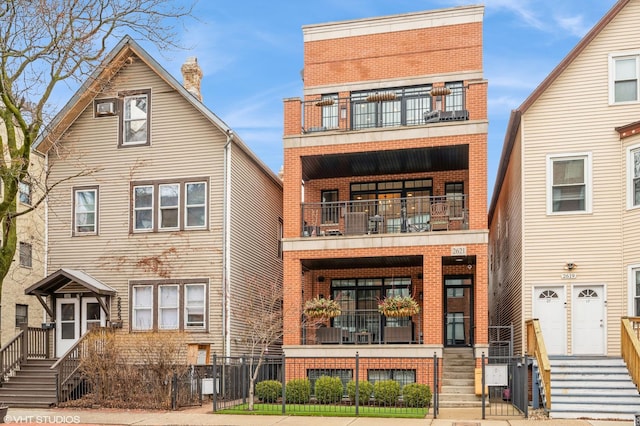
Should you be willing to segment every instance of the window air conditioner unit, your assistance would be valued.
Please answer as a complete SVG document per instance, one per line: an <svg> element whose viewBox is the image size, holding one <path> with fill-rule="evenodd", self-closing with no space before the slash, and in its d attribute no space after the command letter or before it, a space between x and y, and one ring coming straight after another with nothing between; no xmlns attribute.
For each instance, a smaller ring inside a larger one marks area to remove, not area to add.
<svg viewBox="0 0 640 426"><path fill-rule="evenodd" d="M115 103L112 101L105 101L101 102L97 102L96 107L96 116L108 116L115 115Z"/></svg>

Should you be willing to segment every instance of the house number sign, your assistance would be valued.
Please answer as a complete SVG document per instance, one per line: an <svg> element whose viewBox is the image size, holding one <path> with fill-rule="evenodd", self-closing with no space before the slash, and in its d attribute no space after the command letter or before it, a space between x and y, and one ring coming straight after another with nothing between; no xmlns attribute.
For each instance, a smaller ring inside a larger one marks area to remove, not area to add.
<svg viewBox="0 0 640 426"><path fill-rule="evenodd" d="M467 254L467 250L466 246L453 246L451 249L451 256L466 256Z"/></svg>
<svg viewBox="0 0 640 426"><path fill-rule="evenodd" d="M561 279L575 279L577 278L577 274L575 273L562 273L561 275Z"/></svg>

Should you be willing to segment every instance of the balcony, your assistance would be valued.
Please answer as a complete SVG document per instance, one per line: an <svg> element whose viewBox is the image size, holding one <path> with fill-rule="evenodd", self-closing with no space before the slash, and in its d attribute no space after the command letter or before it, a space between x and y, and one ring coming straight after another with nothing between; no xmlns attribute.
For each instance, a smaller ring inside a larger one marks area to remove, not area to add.
<svg viewBox="0 0 640 426"><path fill-rule="evenodd" d="M468 229L467 195L459 195L395 198L368 200L359 200L325 203L302 203L302 224L301 237L322 237L335 236L393 234L458 230Z"/></svg>
<svg viewBox="0 0 640 426"><path fill-rule="evenodd" d="M416 315L417 325L412 317L400 318L386 318L374 309L360 309L358 310L343 310L341 315L331 320L331 324L307 324L304 328L304 341L305 345L340 344L406 344L419 343L421 339L420 315Z"/></svg>
<svg viewBox="0 0 640 426"><path fill-rule="evenodd" d="M340 130L345 131L353 131L387 127L415 126L438 122L469 120L469 113L466 108L465 87L460 82L449 84L445 87L419 86L405 87L379 91L352 92L350 97L340 97L336 94L315 96L307 99L301 103L302 111L302 133L308 133Z"/></svg>

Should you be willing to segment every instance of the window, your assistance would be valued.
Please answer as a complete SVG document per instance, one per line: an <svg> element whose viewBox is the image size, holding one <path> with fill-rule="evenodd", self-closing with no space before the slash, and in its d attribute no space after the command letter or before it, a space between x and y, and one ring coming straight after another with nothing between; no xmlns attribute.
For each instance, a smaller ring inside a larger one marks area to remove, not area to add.
<svg viewBox="0 0 640 426"><path fill-rule="evenodd" d="M337 224L339 221L339 210L340 208L338 204L338 190L327 190L321 192L322 210L322 224Z"/></svg>
<svg viewBox="0 0 640 426"><path fill-rule="evenodd" d="M277 239L278 237L278 242L277 253L278 259L283 259L283 246L282 241L284 237L283 236L283 231L284 233L283 226L283 219L279 217L278 226L278 234Z"/></svg>
<svg viewBox="0 0 640 426"><path fill-rule="evenodd" d="M204 329L205 325L205 292L206 288L204 284L189 284L185 286L185 314L186 328Z"/></svg>
<svg viewBox="0 0 640 426"><path fill-rule="evenodd" d="M463 110L464 104L464 88L462 82L452 82L444 84L452 92L445 97L445 111L459 111Z"/></svg>
<svg viewBox="0 0 640 426"><path fill-rule="evenodd" d="M346 392L347 387L347 383L353 379L353 369L307 369L307 376L310 382L312 391L315 390L315 383L319 378L324 376L331 377L338 377L342 381L343 387L343 391Z"/></svg>
<svg viewBox="0 0 640 426"><path fill-rule="evenodd" d="M20 181L18 184L19 194L18 194L20 202L27 205L31 205L31 184L29 183Z"/></svg>
<svg viewBox="0 0 640 426"><path fill-rule="evenodd" d="M640 316L640 266L636 265L636 267L630 267L630 291L631 297L630 316Z"/></svg>
<svg viewBox="0 0 640 426"><path fill-rule="evenodd" d="M629 148L628 167L629 173L628 188L628 208L640 206L640 146L636 146Z"/></svg>
<svg viewBox="0 0 640 426"><path fill-rule="evenodd" d="M132 329L137 330L153 330L153 286L146 285L144 286L133 286L133 312Z"/></svg>
<svg viewBox="0 0 640 426"><path fill-rule="evenodd" d="M179 221L179 208L180 188L178 184L168 184L164 185L159 185L160 214L159 221L160 229L177 229Z"/></svg>
<svg viewBox="0 0 640 426"><path fill-rule="evenodd" d="M19 260L20 266L25 267L32 268L32 245L24 242L19 242Z"/></svg>
<svg viewBox="0 0 640 426"><path fill-rule="evenodd" d="M177 285L160 285L159 288L159 313L158 311L159 325L159 329L178 329L179 306L178 287Z"/></svg>
<svg viewBox="0 0 640 426"><path fill-rule="evenodd" d="M568 155L564 156L548 157L548 213L554 213L579 212L590 212L590 177L591 161L590 154L581 154L579 155Z"/></svg>
<svg viewBox="0 0 640 426"><path fill-rule="evenodd" d="M464 195L463 182L451 182L449 183L445 183L445 189L446 199L449 205L450 211L450 217L455 218L464 218Z"/></svg>
<svg viewBox="0 0 640 426"><path fill-rule="evenodd" d="M122 98L122 112L120 115L120 141L119 146L146 145L150 143L149 138L150 122L149 118L150 114L150 100L151 94L150 90L128 92L119 94Z"/></svg>
<svg viewBox="0 0 640 426"><path fill-rule="evenodd" d="M323 129L333 129L338 128L338 94L329 94L327 95L323 95L321 101L318 102L318 104L322 109L322 125Z"/></svg>
<svg viewBox="0 0 640 426"><path fill-rule="evenodd" d="M639 86L638 81L640 77L640 55L612 56L610 58L610 79L611 83L610 96L610 104L618 103L633 102L639 101Z"/></svg>
<svg viewBox="0 0 640 426"><path fill-rule="evenodd" d="M351 97L352 117L352 129L358 129L376 127L385 127L423 124L425 114L431 110L431 97L429 93L431 85L400 88L394 88L371 91L353 92Z"/></svg>
<svg viewBox="0 0 640 426"><path fill-rule="evenodd" d="M132 183L132 232L178 230L207 228L207 182L199 180L193 182L189 181L167 182L146 182Z"/></svg>
<svg viewBox="0 0 640 426"><path fill-rule="evenodd" d="M189 280L131 281L132 302L131 313L131 330L135 331L156 330L188 330L203 331L207 329L207 285L204 280L190 279Z"/></svg>
<svg viewBox="0 0 640 426"><path fill-rule="evenodd" d="M16 304L15 309L15 326L20 328L22 324L27 324L28 322L28 305L20 304Z"/></svg>
<svg viewBox="0 0 640 426"><path fill-rule="evenodd" d="M186 213L186 228L200 227L204 227L206 223L206 184L203 182L198 182L196 183L186 183L186 207L185 205Z"/></svg>
<svg viewBox="0 0 640 426"><path fill-rule="evenodd" d="M416 377L416 370L410 369L368 369L368 380L373 384L378 381L389 380L394 380L398 382L402 388L407 384L415 383Z"/></svg>
<svg viewBox="0 0 640 426"><path fill-rule="evenodd" d="M97 216L98 188L86 189L74 189L74 235L97 234Z"/></svg>

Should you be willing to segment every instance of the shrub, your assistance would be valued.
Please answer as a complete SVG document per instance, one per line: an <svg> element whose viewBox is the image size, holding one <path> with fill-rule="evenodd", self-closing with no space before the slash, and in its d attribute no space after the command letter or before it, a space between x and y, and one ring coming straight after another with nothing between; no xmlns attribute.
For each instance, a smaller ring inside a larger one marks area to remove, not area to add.
<svg viewBox="0 0 640 426"><path fill-rule="evenodd" d="M329 404L339 402L341 399L344 391L342 382L339 377L322 376L315 381L315 395L318 402L324 404Z"/></svg>
<svg viewBox="0 0 640 426"><path fill-rule="evenodd" d="M294 379L289 381L286 385L285 390L285 397L287 403L306 403L310 401L311 387L309 379Z"/></svg>
<svg viewBox="0 0 640 426"><path fill-rule="evenodd" d="M282 385L279 381L275 380L266 380L256 384L256 389L255 393L257 397L260 401L268 403L275 402L281 396L282 392Z"/></svg>
<svg viewBox="0 0 640 426"><path fill-rule="evenodd" d="M369 381L363 380L365 381L359 381L358 385L359 387L359 405L363 405L368 403L371 395L373 391L373 385ZM347 394L352 403L355 403L356 384L353 380L347 383Z"/></svg>
<svg viewBox="0 0 640 426"><path fill-rule="evenodd" d="M412 383L404 386L402 391L404 404L408 407L424 408L425 407L430 406L432 396L431 391L429 386L425 384Z"/></svg>
<svg viewBox="0 0 640 426"><path fill-rule="evenodd" d="M376 402L383 405L395 405L400 395L400 385L397 381L393 380L385 380L381 381L377 381L374 385L373 390L373 395Z"/></svg>

